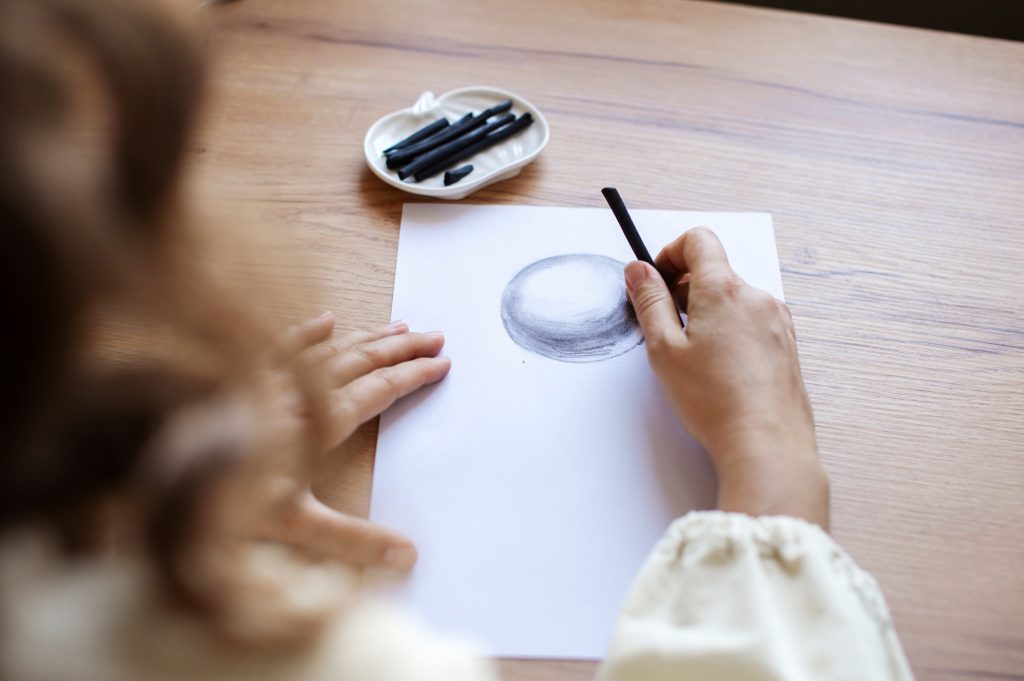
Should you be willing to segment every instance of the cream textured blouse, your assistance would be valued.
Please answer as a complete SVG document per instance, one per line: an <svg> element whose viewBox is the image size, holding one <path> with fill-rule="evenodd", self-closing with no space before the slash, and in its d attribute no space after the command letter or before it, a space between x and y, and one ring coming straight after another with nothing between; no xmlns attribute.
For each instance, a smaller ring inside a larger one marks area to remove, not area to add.
<svg viewBox="0 0 1024 681"><path fill-rule="evenodd" d="M902 681L913 679L877 584L821 528L787 516L755 518L719 512L693 512L674 522L654 549L633 584L615 628L609 653L597 676L603 681ZM213 641L180 616L152 605L139 566L90 566L3 593L5 620L0 631L0 677L21 681L495 681L496 669L464 642L436 636L406 614L384 604L363 602L341 612L313 647L298 652L273 654L238 650Z"/></svg>

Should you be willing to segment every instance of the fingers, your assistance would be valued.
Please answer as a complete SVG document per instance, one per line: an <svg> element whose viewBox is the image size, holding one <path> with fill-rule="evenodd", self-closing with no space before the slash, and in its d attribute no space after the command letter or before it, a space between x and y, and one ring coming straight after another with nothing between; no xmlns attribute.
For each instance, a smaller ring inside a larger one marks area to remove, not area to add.
<svg viewBox="0 0 1024 681"><path fill-rule="evenodd" d="M627 291L636 313L647 343L649 352L654 353L664 344L684 338L679 314L675 303L663 279L655 269L646 263L639 261L633 261L626 266L625 273Z"/></svg>
<svg viewBox="0 0 1024 681"><path fill-rule="evenodd" d="M361 330L347 333L339 337L336 344L338 348L350 348L358 344L372 341L377 339L409 332L409 325L404 321L393 321L387 325L369 330Z"/></svg>
<svg viewBox="0 0 1024 681"><path fill-rule="evenodd" d="M426 385L439 381L448 374L451 364L447 357L420 357L397 365L380 368L358 378L342 388L335 390L332 396L332 439L336 444L344 441L362 424L378 415L399 399Z"/></svg>
<svg viewBox="0 0 1024 681"><path fill-rule="evenodd" d="M787 331L795 344L796 338L795 324L793 318L792 313L788 305L776 299L775 302L781 311L784 320L784 324Z"/></svg>
<svg viewBox="0 0 1024 681"><path fill-rule="evenodd" d="M724 248L716 235L709 228L697 227L686 232L664 248L655 259L655 265L668 281L679 282L688 274L690 279L674 287L673 291L681 307L685 310L689 291L694 282L699 283L730 280L736 276L729 264Z"/></svg>
<svg viewBox="0 0 1024 681"><path fill-rule="evenodd" d="M390 529L334 510L321 503L310 494L294 502L284 511L285 515L279 528L279 540L322 556L361 566L384 566L395 570L406 571L412 568L418 557L417 551L409 539Z"/></svg>
<svg viewBox="0 0 1024 681"><path fill-rule="evenodd" d="M362 330L349 333L323 341L301 352L300 359L305 365L311 367L318 367L351 348L361 343L366 343L389 336L407 333L410 329L405 321L395 321L388 325L369 330Z"/></svg>
<svg viewBox="0 0 1024 681"><path fill-rule="evenodd" d="M353 345L329 362L326 369L329 373L331 384L334 388L344 386L359 377L381 368L396 365L416 358L437 356L444 344L444 334L436 333L404 333L400 335L388 336Z"/></svg>
<svg viewBox="0 0 1024 681"><path fill-rule="evenodd" d="M317 317L289 327L280 338L275 349L275 356L277 364L286 362L302 351L326 340L332 335L335 322L333 312L327 311Z"/></svg>

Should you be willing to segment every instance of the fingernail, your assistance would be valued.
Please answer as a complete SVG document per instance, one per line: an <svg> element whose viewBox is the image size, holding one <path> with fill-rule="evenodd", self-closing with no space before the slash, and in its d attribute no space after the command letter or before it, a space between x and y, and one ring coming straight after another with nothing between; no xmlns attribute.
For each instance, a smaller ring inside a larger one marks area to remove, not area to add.
<svg viewBox="0 0 1024 681"><path fill-rule="evenodd" d="M635 291L642 283L648 279L650 275L649 269L642 261L634 261L627 264L625 271L625 277L627 289L631 292Z"/></svg>
<svg viewBox="0 0 1024 681"><path fill-rule="evenodd" d="M406 330L408 327L407 323L403 320L397 320L390 323L386 328L392 331Z"/></svg>
<svg viewBox="0 0 1024 681"><path fill-rule="evenodd" d="M422 335L431 338L444 338L444 333L437 331L430 331L432 332L427 332Z"/></svg>
<svg viewBox="0 0 1024 681"><path fill-rule="evenodd" d="M315 321L326 321L334 317L333 311L327 310L322 313L317 317Z"/></svg>
<svg viewBox="0 0 1024 681"><path fill-rule="evenodd" d="M405 546L394 546L387 549L384 556L384 562L387 567L397 570L406 571L412 568L415 564L417 560L417 552L413 547Z"/></svg>

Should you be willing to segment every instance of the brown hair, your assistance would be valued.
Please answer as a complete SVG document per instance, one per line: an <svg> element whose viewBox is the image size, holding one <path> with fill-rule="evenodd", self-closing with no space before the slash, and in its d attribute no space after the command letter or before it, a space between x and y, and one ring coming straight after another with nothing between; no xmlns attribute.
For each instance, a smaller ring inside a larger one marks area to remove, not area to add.
<svg viewBox="0 0 1024 681"><path fill-rule="evenodd" d="M0 289L7 293L6 331L0 338L3 396L0 408L0 531L30 521L61 528L70 548L87 548L103 526L95 520L104 501L144 488L140 546L146 548L175 601L211 618L224 617L226 599L219 589L183 573L200 535L199 509L218 482L243 458L242 445L222 437L215 443L192 442L176 474L154 482L152 457L168 453L153 443L173 415L207 399L254 371L268 336L265 327L242 312L194 265L179 188L183 159L202 94L205 67L200 44L166 8L139 0L0 0ZM130 319L133 326L159 330L165 353L143 352L119 363L99 362L89 352L98 320L112 315ZM297 376L315 426L322 411L313 383ZM312 428L305 446L315 448L320 432Z"/></svg>

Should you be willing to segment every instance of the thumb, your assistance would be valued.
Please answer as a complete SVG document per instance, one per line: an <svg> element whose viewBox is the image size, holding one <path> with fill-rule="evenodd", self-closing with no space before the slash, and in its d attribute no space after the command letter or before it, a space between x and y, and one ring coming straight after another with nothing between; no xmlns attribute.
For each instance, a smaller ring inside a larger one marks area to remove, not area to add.
<svg viewBox="0 0 1024 681"><path fill-rule="evenodd" d="M324 558L334 559L361 566L382 566L401 571L410 570L417 560L417 552L411 541L393 530L360 518L353 517L326 506L310 493L301 498L294 500L283 509L282 516L263 533L263 538L279 541Z"/></svg>
<svg viewBox="0 0 1024 681"><path fill-rule="evenodd" d="M625 269L626 288L630 299L650 350L682 334L682 326L676 305L662 277L651 265L641 261L635 261L628 264Z"/></svg>

